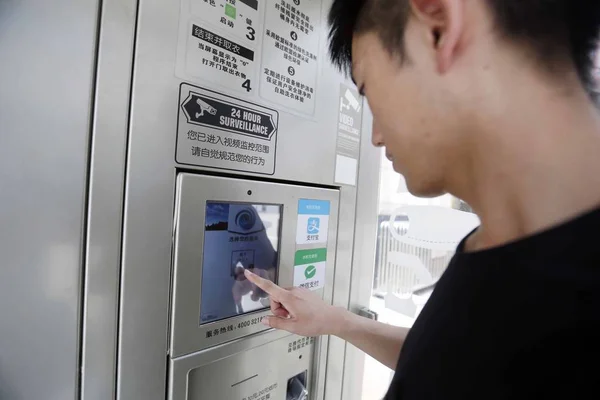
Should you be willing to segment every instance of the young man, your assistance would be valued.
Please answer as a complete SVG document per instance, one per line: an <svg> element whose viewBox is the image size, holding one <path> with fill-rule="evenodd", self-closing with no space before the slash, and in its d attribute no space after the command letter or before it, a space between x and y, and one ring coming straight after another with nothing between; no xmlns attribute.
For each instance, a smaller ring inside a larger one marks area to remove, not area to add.
<svg viewBox="0 0 600 400"><path fill-rule="evenodd" d="M270 294L273 314L264 323L302 335L336 334L396 370L387 399L497 399L600 398L600 180L600 115L593 101L593 58L600 24L600 1L568 0L335 0L330 16L330 50L334 62L351 72L358 87L367 98L374 117L373 144L384 147L396 170L403 175L412 194L431 197L448 192L466 201L481 218L481 226L463 241L411 331L370 321L326 305L306 290L285 290L248 273L247 278Z"/></svg>

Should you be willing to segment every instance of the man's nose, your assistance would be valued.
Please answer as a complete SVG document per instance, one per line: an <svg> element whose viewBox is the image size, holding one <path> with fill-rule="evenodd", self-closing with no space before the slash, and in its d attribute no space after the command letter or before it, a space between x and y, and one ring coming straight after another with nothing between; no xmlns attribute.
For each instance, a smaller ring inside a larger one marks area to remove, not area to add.
<svg viewBox="0 0 600 400"><path fill-rule="evenodd" d="M376 121L373 122L372 133L372 142L375 147L382 147L384 146L384 142L383 137Z"/></svg>

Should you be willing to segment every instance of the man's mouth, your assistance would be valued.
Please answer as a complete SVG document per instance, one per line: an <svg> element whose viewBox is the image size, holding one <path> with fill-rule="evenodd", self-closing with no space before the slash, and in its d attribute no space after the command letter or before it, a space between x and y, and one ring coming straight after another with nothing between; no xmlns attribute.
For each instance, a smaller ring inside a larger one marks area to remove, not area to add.
<svg viewBox="0 0 600 400"><path fill-rule="evenodd" d="M393 161L393 156L391 154L387 153L386 152L386 157L389 161Z"/></svg>

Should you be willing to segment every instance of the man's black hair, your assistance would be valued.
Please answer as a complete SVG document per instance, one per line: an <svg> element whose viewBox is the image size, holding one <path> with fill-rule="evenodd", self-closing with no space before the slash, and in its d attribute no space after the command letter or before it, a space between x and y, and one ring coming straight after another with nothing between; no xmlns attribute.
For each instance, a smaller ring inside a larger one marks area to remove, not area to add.
<svg viewBox="0 0 600 400"><path fill-rule="evenodd" d="M497 33L503 37L523 46L550 72L558 72L570 60L575 66L580 79L588 91L594 91L594 75L595 55L598 44L598 34L600 30L600 0L480 0L486 2L495 20ZM351 72L352 56L351 51L353 35L372 31L378 34L384 47L392 54L398 56L400 61L405 60L404 31L411 12L410 0L334 0L329 16L330 31L329 38L330 55L333 63L346 73Z"/></svg>

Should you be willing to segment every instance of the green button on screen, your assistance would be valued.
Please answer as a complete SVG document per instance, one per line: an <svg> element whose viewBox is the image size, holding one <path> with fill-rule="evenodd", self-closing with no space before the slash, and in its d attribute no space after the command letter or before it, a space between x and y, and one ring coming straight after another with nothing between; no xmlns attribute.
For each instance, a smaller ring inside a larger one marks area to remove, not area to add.
<svg viewBox="0 0 600 400"><path fill-rule="evenodd" d="M229 4L226 4L225 7L225 14L231 18L234 19L236 19L236 8Z"/></svg>

